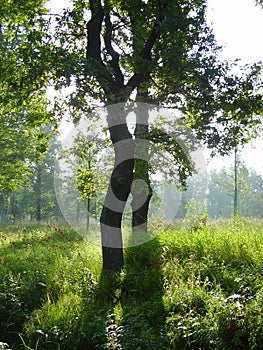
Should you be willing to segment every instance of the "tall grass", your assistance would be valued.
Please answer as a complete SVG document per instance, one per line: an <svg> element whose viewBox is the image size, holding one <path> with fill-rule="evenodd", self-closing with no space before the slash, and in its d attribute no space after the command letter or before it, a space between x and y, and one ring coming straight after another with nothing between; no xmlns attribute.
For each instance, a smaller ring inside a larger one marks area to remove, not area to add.
<svg viewBox="0 0 263 350"><path fill-rule="evenodd" d="M226 222L216 222L193 232L186 232L177 227L165 230L152 240L140 246L125 249L125 269L119 274L101 274L101 248L88 243L70 229L65 227L22 227L18 228L2 227L0 231L1 252L0 279L0 350L7 343L10 349L47 350L125 349L129 350L140 349L158 350L167 349L262 349L263 339L263 318L262 314L263 300L263 229L262 222L239 220L234 223Z"/></svg>

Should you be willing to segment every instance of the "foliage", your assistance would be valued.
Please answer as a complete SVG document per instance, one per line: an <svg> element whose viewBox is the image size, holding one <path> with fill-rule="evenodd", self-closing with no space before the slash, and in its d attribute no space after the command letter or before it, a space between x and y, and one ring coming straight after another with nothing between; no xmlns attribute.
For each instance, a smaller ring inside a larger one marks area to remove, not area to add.
<svg viewBox="0 0 263 350"><path fill-rule="evenodd" d="M92 138L90 135L86 136L84 132L79 132L74 140L73 145L64 153L68 157L74 157L77 187L80 194L79 200L90 199L94 197L99 190L101 190L103 178L104 178L103 174L98 174L97 168L98 158L101 153L105 148L107 141L101 138L101 135L97 135L92 129ZM101 181L98 179L101 178Z"/></svg>
<svg viewBox="0 0 263 350"><path fill-rule="evenodd" d="M56 154L59 149L59 143L53 138L51 140L47 133L47 138L50 141L45 140L46 146L50 149L39 157L37 152L33 151L34 157L31 162L24 166L24 173L20 173L16 163L16 173L17 177L13 177L13 176L10 164L6 164L9 171L9 176L12 176L11 184L15 186L9 189L5 184L5 189L0 194L0 221L4 222L22 220L26 221L31 220L40 219L48 220L55 217L60 217L60 211L56 203L56 197L54 189L54 162ZM24 186L17 187L19 184ZM27 149L23 146L23 150Z"/></svg>
<svg viewBox="0 0 263 350"><path fill-rule="evenodd" d="M7 343L0 342L0 350L11 350L8 345Z"/></svg>
<svg viewBox="0 0 263 350"><path fill-rule="evenodd" d="M233 223L218 221L213 226L209 225L195 232L175 230L168 230L146 244L128 249L125 253L126 267L120 274L107 273L101 274L100 248L87 243L68 228L64 227L42 227L38 226L24 227L1 226L1 255L2 263L0 268L1 300L0 319L1 341L9 344L12 349L104 349L173 349L178 348L187 349L209 348L231 350L249 349L260 350L262 342L263 321L261 313L263 288L261 276L263 243L262 238L262 223L258 221L246 221L242 219Z"/></svg>
<svg viewBox="0 0 263 350"><path fill-rule="evenodd" d="M261 0L256 0L256 4L261 5L259 6L263 6L263 1Z"/></svg>
<svg viewBox="0 0 263 350"><path fill-rule="evenodd" d="M10 110L8 105L2 106L0 101L0 113L1 139L0 144L2 151L0 157L0 165L1 169L0 182L0 191L5 190L15 190L27 181L31 172L30 168L31 164L41 157L48 149L48 140L50 136L41 126L42 121L44 123L46 119L50 118L53 114L47 111L47 103L42 95L30 101L28 107L14 108ZM37 122L29 119L36 118Z"/></svg>
<svg viewBox="0 0 263 350"><path fill-rule="evenodd" d="M99 217L102 207L104 194L107 190L108 184L108 179L107 168L112 165L112 157L110 153L105 151L108 141L105 136L98 133L90 123L84 123L82 124L77 124L72 134L73 138L69 143L66 142L62 143L62 148L59 153L58 161L56 163L56 178L57 186L56 190L58 195L68 198L68 205L72 207L71 212L75 210L79 213L78 207L81 201L93 216ZM72 193L77 193L75 200L72 200ZM62 186L58 185L59 181L65 184ZM77 204L77 208L73 209L75 204ZM92 130L84 130L88 127ZM82 215L80 212L78 216Z"/></svg>
<svg viewBox="0 0 263 350"><path fill-rule="evenodd" d="M190 199L186 205L186 211L187 209L186 215L183 221L184 229L192 231L196 231L206 224L206 220L208 215L207 210L204 209L204 205L203 201L199 200L195 200L194 198Z"/></svg>
<svg viewBox="0 0 263 350"><path fill-rule="evenodd" d="M76 174L77 185L78 189L81 194L80 199L86 199L86 198L90 199L92 198L95 191L93 171L88 168L89 167L85 165L77 168L77 176Z"/></svg>
<svg viewBox="0 0 263 350"><path fill-rule="evenodd" d="M56 130L56 119L49 106L50 102L46 97L47 79L47 73L44 68L44 62L39 65L39 58L41 50L42 24L38 15L46 13L43 5L45 1L23 1L19 2L10 0L11 1L1 1L0 26L0 57L1 65L0 88L0 109L1 145L0 165L1 169L0 182L0 190L16 190L27 181L30 172L30 165L47 150L49 136ZM43 128L48 124L50 124L49 133Z"/></svg>
<svg viewBox="0 0 263 350"><path fill-rule="evenodd" d="M158 3L154 1L94 1L86 2L74 0L64 10L62 14L54 16L48 16L45 35L49 40L44 40L43 52L50 51L49 60L52 65L52 77L57 88L75 86L68 99L69 109L76 120L84 110L85 114L97 100L110 104L129 100L132 92L137 92L137 99L159 104L168 105L180 110L187 125L194 129L198 137L205 140L211 149L217 149L223 154L228 153L236 143L246 143L254 134L262 113L262 97L260 92L261 80L261 65L256 63L251 66L240 67L237 62L222 62L217 58L220 49L217 45L211 29L207 26L205 17L206 1L169 2L165 0ZM48 26L55 29L55 35L47 30ZM236 75L237 67L241 73Z"/></svg>
<svg viewBox="0 0 263 350"><path fill-rule="evenodd" d="M261 208L262 208L263 193L262 176L258 174L252 169L247 168L242 159L238 159L237 166L237 179L238 201L238 212L244 216L261 216L262 214ZM221 170L212 172L210 175L208 199L207 204L210 209L210 213L212 217L218 217L220 216L229 217L233 214L234 190L234 167L224 168Z"/></svg>

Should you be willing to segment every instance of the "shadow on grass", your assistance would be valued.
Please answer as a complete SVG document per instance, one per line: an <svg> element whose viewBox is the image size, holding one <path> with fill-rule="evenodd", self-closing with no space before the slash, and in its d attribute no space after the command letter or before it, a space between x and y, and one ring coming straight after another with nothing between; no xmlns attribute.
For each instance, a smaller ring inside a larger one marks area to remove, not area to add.
<svg viewBox="0 0 263 350"><path fill-rule="evenodd" d="M161 266L161 258L162 250L156 238L142 245L125 249L125 269L119 273L102 273L99 278L94 277L91 271L98 271L101 261L96 260L96 251L83 241L74 236L73 232L66 230L62 232L48 228L45 233L42 229L36 232L29 231L18 233L13 237L8 237L1 248L3 265L0 269L0 342L8 343L13 350L23 349L32 350L64 350L123 349L129 350L140 349L162 350L166 348L164 327L165 317L163 303L163 290ZM24 341L22 345L20 334Z"/></svg>
<svg viewBox="0 0 263 350"><path fill-rule="evenodd" d="M82 344L78 349L125 349L129 350L140 349L159 350L166 349L165 344L165 333L164 329L165 317L165 313L162 299L163 295L163 289L161 267L161 255L162 251L157 238L156 238L142 245L125 249L125 270L119 273L111 273L103 272L100 277L99 283L94 294L94 305L87 305L86 311L89 316L87 322L87 328L89 328L89 335L85 344ZM94 329L91 328L93 323Z"/></svg>

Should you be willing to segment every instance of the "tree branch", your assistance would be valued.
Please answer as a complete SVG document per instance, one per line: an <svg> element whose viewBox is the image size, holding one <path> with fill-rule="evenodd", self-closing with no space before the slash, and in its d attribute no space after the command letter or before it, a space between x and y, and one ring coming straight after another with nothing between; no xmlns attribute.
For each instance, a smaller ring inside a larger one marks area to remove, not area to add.
<svg viewBox="0 0 263 350"><path fill-rule="evenodd" d="M89 3L90 1L91 18L87 25L87 37L88 41L87 46L87 58L92 58L98 61L102 62L101 57L101 43L100 36L102 27L102 23L104 18L104 14L102 6L100 0L90 0Z"/></svg>
<svg viewBox="0 0 263 350"><path fill-rule="evenodd" d="M110 19L110 15L105 16L106 32L104 36L105 45L107 52L112 58L110 62L110 64L113 69L116 81L116 86L119 90L120 89L124 87L124 76L120 68L119 63L119 57L120 57L119 53L114 50L112 46L112 35L113 27Z"/></svg>
<svg viewBox="0 0 263 350"><path fill-rule="evenodd" d="M152 31L141 52L139 55L142 59L149 62L149 64L152 58L151 53L151 52L156 41L159 35L157 27L157 21L156 21L152 30ZM127 88L128 87L133 90L134 88L139 87L140 84L144 81L148 79L149 75L150 74L146 72L146 73L147 74L139 72L141 73L135 73L130 79L127 84Z"/></svg>
<svg viewBox="0 0 263 350"><path fill-rule="evenodd" d="M103 8L100 0L89 0L90 5L91 17L87 25L87 60L94 60L93 74L96 78L107 96L110 96L112 93L114 82L111 75L108 70L102 59L101 52L102 54L101 40L102 24L105 17Z"/></svg>

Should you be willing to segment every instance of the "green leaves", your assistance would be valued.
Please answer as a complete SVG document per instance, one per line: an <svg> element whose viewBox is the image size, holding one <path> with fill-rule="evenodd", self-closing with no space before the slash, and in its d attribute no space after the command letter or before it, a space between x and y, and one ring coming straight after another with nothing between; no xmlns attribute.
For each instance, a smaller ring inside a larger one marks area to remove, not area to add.
<svg viewBox="0 0 263 350"><path fill-rule="evenodd" d="M80 193L80 199L82 200L87 199L91 199L93 196L96 190L94 182L94 171L89 169L88 165L85 164L84 166L79 166L77 169L77 173L76 177L77 183L77 187Z"/></svg>
<svg viewBox="0 0 263 350"><path fill-rule="evenodd" d="M17 24L24 24L29 20L33 20L36 13L48 13L44 6L46 0L23 0L19 1L13 0L0 0L0 7L1 8L0 15L0 20L4 19L8 19L13 22Z"/></svg>
<svg viewBox="0 0 263 350"><path fill-rule="evenodd" d="M43 154L47 151L50 134L55 132L57 125L55 116L49 106L50 101L45 97L49 74L46 48L43 44L45 40L43 32L45 25L43 17L47 12L44 6L45 1L41 0L33 1L19 1L9 0L1 3L0 20L1 24L0 29L0 130L1 137L0 142L1 147L0 162L0 190L15 190L28 180L31 171L30 166L36 159L40 160ZM50 125L49 130L43 130L46 125Z"/></svg>
<svg viewBox="0 0 263 350"><path fill-rule="evenodd" d="M0 146L1 150L0 159L0 190L6 189L15 190L21 186L28 178L31 172L30 167L31 163L42 158L44 153L48 150L50 134L55 132L56 126L54 122L54 116L52 112L47 110L47 102L41 94L31 96L23 105L19 105L19 103L15 98L6 102L0 100ZM44 126L53 123L53 125L45 129Z"/></svg>

